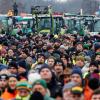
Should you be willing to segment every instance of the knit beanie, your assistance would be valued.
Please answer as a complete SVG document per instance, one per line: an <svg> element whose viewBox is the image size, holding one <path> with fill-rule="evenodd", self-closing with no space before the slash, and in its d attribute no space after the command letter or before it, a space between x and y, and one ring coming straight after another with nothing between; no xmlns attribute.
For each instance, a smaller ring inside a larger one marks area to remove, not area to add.
<svg viewBox="0 0 100 100"><path fill-rule="evenodd" d="M50 72L52 72L48 64L42 64L40 69L39 72L39 74L42 70L43 69L47 68L48 70L49 68Z"/></svg>
<svg viewBox="0 0 100 100"><path fill-rule="evenodd" d="M89 66L90 68L92 65L98 68L98 63L96 61L92 61Z"/></svg>
<svg viewBox="0 0 100 100"><path fill-rule="evenodd" d="M14 68L18 69L17 63L15 61L11 61L8 66L8 68L14 67Z"/></svg>
<svg viewBox="0 0 100 100"><path fill-rule="evenodd" d="M24 89L29 90L27 91L31 91L32 86L26 81L22 80L23 81L19 81L17 84L17 90Z"/></svg>
<svg viewBox="0 0 100 100"><path fill-rule="evenodd" d="M45 80L41 79L38 80L37 80L33 83L33 87L37 84L41 85L42 86L46 89L47 89L47 85Z"/></svg>
<svg viewBox="0 0 100 100"><path fill-rule="evenodd" d="M82 79L83 79L81 69L79 68L75 68L77 67L73 68L72 72L72 76L74 74L78 74L81 78Z"/></svg>
<svg viewBox="0 0 100 100"><path fill-rule="evenodd" d="M27 69L27 66L25 60L22 60L18 62L18 66L23 68L26 69Z"/></svg>

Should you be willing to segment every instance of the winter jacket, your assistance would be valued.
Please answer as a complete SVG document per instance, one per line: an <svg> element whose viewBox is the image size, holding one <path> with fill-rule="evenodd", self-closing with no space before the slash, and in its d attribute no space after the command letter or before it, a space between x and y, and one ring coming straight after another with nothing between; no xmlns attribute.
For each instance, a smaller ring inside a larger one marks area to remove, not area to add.
<svg viewBox="0 0 100 100"><path fill-rule="evenodd" d="M88 85L88 81L84 82L86 83L84 90L84 100L91 100L92 95L93 91L93 90L90 89Z"/></svg>
<svg viewBox="0 0 100 100"><path fill-rule="evenodd" d="M52 98L51 98L47 93L44 97L44 100L56 100Z"/></svg>
<svg viewBox="0 0 100 100"><path fill-rule="evenodd" d="M56 78L53 72L52 75L53 73L52 77L53 76L50 82L46 84L48 85L47 86L50 92L50 96L52 97L56 97L55 96L61 89L61 84L60 86L56 80Z"/></svg>
<svg viewBox="0 0 100 100"><path fill-rule="evenodd" d="M14 93L9 92L6 88L5 92L1 95L1 97L3 100L7 100L12 99L16 97L17 91L12 92Z"/></svg>

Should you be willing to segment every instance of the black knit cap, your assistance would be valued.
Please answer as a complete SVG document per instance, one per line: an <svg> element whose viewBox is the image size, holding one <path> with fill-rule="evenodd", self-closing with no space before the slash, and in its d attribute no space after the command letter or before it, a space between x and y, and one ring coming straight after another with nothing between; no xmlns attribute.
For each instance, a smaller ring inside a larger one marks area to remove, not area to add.
<svg viewBox="0 0 100 100"><path fill-rule="evenodd" d="M52 72L48 64L42 64L40 69L39 72L39 74L42 70L46 68L50 70L51 74Z"/></svg>
<svg viewBox="0 0 100 100"><path fill-rule="evenodd" d="M98 62L94 61L92 61L89 66L89 67L93 65L98 68Z"/></svg>
<svg viewBox="0 0 100 100"><path fill-rule="evenodd" d="M11 61L8 66L8 69L12 67L16 68L17 70L18 68L17 63L15 61Z"/></svg>
<svg viewBox="0 0 100 100"><path fill-rule="evenodd" d="M23 68L26 69L27 69L27 66L25 60L22 60L18 62L18 66Z"/></svg>
<svg viewBox="0 0 100 100"><path fill-rule="evenodd" d="M61 61L61 59L57 60L56 59L55 65L58 65L56 64L60 65L59 64L62 65L63 69L65 69L64 63Z"/></svg>
<svg viewBox="0 0 100 100"><path fill-rule="evenodd" d="M45 55L42 53L38 53L37 55L37 59L42 56L43 56L45 60Z"/></svg>

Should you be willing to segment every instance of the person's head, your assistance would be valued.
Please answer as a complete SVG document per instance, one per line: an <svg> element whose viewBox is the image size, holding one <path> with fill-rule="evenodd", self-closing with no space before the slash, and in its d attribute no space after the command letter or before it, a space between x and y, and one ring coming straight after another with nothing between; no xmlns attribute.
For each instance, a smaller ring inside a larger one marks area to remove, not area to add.
<svg viewBox="0 0 100 100"><path fill-rule="evenodd" d="M6 88L8 84L8 75L4 74L1 74L0 77L0 87L2 88Z"/></svg>
<svg viewBox="0 0 100 100"><path fill-rule="evenodd" d="M47 60L47 64L51 67L49 68L53 68L55 63L55 58L52 56L50 56Z"/></svg>
<svg viewBox="0 0 100 100"><path fill-rule="evenodd" d="M18 56L22 59L26 59L28 55L28 51L26 50L22 50L21 54Z"/></svg>
<svg viewBox="0 0 100 100"><path fill-rule="evenodd" d="M74 100L84 100L83 97L82 93L83 95L83 91L82 87L76 86L71 89L72 97Z"/></svg>
<svg viewBox="0 0 100 100"><path fill-rule="evenodd" d="M58 91L55 95L54 99L55 97L55 100L62 100L63 99L62 96L62 91Z"/></svg>
<svg viewBox="0 0 100 100"><path fill-rule="evenodd" d="M16 89L16 87L18 79L16 75L10 75L8 80L8 84L9 86L12 90Z"/></svg>
<svg viewBox="0 0 100 100"><path fill-rule="evenodd" d="M58 75L62 74L64 69L64 65L62 61L58 60L57 60L55 64L54 69L57 75Z"/></svg>
<svg viewBox="0 0 100 100"><path fill-rule="evenodd" d="M37 55L37 61L39 64L43 64L45 61L45 55L40 53L40 54Z"/></svg>
<svg viewBox="0 0 100 100"><path fill-rule="evenodd" d="M11 49L9 49L8 52L8 56L12 56L13 58L14 55L14 51Z"/></svg>
<svg viewBox="0 0 100 100"><path fill-rule="evenodd" d="M53 46L49 45L48 44L47 49L49 53L53 53L54 49Z"/></svg>
<svg viewBox="0 0 100 100"><path fill-rule="evenodd" d="M21 81L17 83L17 87L18 95L21 97L26 97L30 94L32 86L26 81Z"/></svg>
<svg viewBox="0 0 100 100"><path fill-rule="evenodd" d="M63 52L61 53L65 52L66 49L64 45L61 45L59 48L60 52Z"/></svg>
<svg viewBox="0 0 100 100"><path fill-rule="evenodd" d="M61 43L61 42L58 38L56 41L55 39L54 48L57 49L60 47Z"/></svg>
<svg viewBox="0 0 100 100"><path fill-rule="evenodd" d="M64 54L65 55L61 55L61 59L65 66L69 63L68 62L69 57L68 56Z"/></svg>
<svg viewBox="0 0 100 100"><path fill-rule="evenodd" d="M32 57L27 57L26 59L26 63L31 66L33 62L33 61Z"/></svg>
<svg viewBox="0 0 100 100"><path fill-rule="evenodd" d="M9 63L8 67L8 71L12 74L17 74L18 70L18 67L16 62L13 61Z"/></svg>
<svg viewBox="0 0 100 100"><path fill-rule="evenodd" d="M79 41L76 45L76 50L78 51L82 51L83 49L83 44L80 42Z"/></svg>
<svg viewBox="0 0 100 100"><path fill-rule="evenodd" d="M95 52L100 52L100 43L99 45L98 43L94 45L95 49Z"/></svg>
<svg viewBox="0 0 100 100"><path fill-rule="evenodd" d="M96 53L95 59L96 61L100 61L100 53Z"/></svg>
<svg viewBox="0 0 100 100"><path fill-rule="evenodd" d="M71 91L72 87L77 86L77 83L73 82L68 82L68 83L64 85L63 90L63 100L72 100L72 95Z"/></svg>
<svg viewBox="0 0 100 100"><path fill-rule="evenodd" d="M84 66L85 58L82 56L77 56L76 59L76 66L83 67Z"/></svg>
<svg viewBox="0 0 100 100"><path fill-rule="evenodd" d="M22 60L18 62L18 72L19 74L24 73L26 72L27 66L25 61L23 60Z"/></svg>
<svg viewBox="0 0 100 100"><path fill-rule="evenodd" d="M80 68L76 68L75 70L75 67L72 71L71 76L71 81L75 82L80 85L82 85L82 73Z"/></svg>
<svg viewBox="0 0 100 100"><path fill-rule="evenodd" d="M44 44L42 49L45 51L47 50L47 44L46 43Z"/></svg>
<svg viewBox="0 0 100 100"><path fill-rule="evenodd" d="M47 93L47 85L45 80L41 79L39 80L37 80L33 83L32 90L33 93L37 91L38 92L40 92L44 97Z"/></svg>
<svg viewBox="0 0 100 100"><path fill-rule="evenodd" d="M89 72L92 73L96 70L98 69L98 65L96 61L92 61L89 66Z"/></svg>
<svg viewBox="0 0 100 100"><path fill-rule="evenodd" d="M68 83L71 79L71 74L72 70L69 68L65 68L63 73L64 77L64 84Z"/></svg>
<svg viewBox="0 0 100 100"><path fill-rule="evenodd" d="M44 79L47 83L50 82L53 76L52 77L52 73L51 70L48 66L44 65L43 66L40 70L39 72L42 79Z"/></svg>
<svg viewBox="0 0 100 100"><path fill-rule="evenodd" d="M92 95L91 100L100 100L100 89L98 89L94 91Z"/></svg>

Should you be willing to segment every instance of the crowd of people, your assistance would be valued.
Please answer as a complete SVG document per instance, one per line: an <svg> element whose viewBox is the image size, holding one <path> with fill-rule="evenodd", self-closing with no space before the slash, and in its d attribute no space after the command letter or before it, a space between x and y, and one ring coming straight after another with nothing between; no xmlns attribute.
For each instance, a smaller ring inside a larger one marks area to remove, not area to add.
<svg viewBox="0 0 100 100"><path fill-rule="evenodd" d="M0 100L100 100L100 34L96 35L84 34L86 35L72 34L68 33L68 34L59 35L47 34L39 34L19 35L19 37L11 36L6 34L0 35Z"/></svg>

